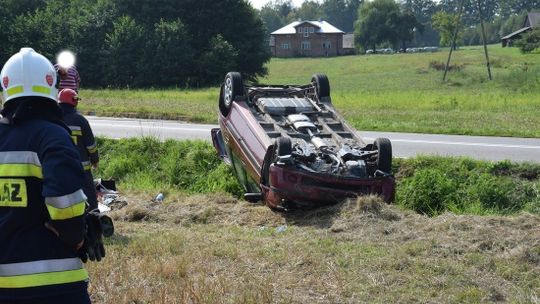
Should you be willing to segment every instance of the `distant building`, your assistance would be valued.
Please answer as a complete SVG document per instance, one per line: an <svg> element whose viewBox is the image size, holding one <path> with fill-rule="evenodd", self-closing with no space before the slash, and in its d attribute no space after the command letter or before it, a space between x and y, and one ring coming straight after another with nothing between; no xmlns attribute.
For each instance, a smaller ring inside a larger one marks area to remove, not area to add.
<svg viewBox="0 0 540 304"><path fill-rule="evenodd" d="M508 35L501 38L502 47L511 46L513 41L520 39L524 33L530 31L534 28L540 28L540 12L532 12L528 13L522 28Z"/></svg>
<svg viewBox="0 0 540 304"><path fill-rule="evenodd" d="M349 52L344 50L344 32L325 21L299 21L293 22L284 27L277 30L271 33L270 42L271 53L275 57L313 57L336 56L347 54Z"/></svg>

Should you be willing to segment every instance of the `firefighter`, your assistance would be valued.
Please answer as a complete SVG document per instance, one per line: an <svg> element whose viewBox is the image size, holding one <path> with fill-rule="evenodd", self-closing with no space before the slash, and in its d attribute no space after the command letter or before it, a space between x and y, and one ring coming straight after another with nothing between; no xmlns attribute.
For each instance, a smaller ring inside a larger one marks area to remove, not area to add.
<svg viewBox="0 0 540 304"><path fill-rule="evenodd" d="M76 303L91 303L87 289L88 274L82 264L88 259L99 260L105 254L99 228L85 213L86 197L83 192L84 174L77 151L72 142L67 129L61 121L61 111L56 101L57 91L55 85L57 78L56 72L50 61L30 48L23 48L6 62L0 73L0 85L2 89L3 108L1 109L0 132L0 303Z"/></svg>
<svg viewBox="0 0 540 304"><path fill-rule="evenodd" d="M83 190L87 198L87 200L91 210L96 210L98 207L96 192L91 169L97 167L99 160L98 152L93 133L88 122L85 117L76 111L79 99L78 94L72 89L61 89L58 95L58 101L63 112L63 122L68 126L71 131L72 138L77 148L81 159L85 174L85 184Z"/></svg>

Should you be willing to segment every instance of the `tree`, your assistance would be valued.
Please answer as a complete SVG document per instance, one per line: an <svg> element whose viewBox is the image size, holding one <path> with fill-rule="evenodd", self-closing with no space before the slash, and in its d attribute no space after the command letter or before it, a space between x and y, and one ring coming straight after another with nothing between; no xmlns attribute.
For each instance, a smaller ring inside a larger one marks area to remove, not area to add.
<svg viewBox="0 0 540 304"><path fill-rule="evenodd" d="M267 35L280 28L286 25L286 18L280 15L278 10L275 9L269 4L264 5L259 12L262 21L266 29Z"/></svg>
<svg viewBox="0 0 540 304"><path fill-rule="evenodd" d="M190 74L190 70L195 56L195 51L191 46L191 39L184 25L180 20L170 21L159 20L161 21L155 25L151 38L147 40L144 58L159 58L159 60L149 60L145 68L146 72L145 75L151 75L146 77L145 81L147 85L160 86L184 86L188 84L187 78Z"/></svg>
<svg viewBox="0 0 540 304"><path fill-rule="evenodd" d="M367 2L362 5L359 10L358 20L355 25L355 38L359 44L363 46L365 50L369 48L375 50L377 44L387 41L394 42L397 38L392 22L389 22L390 16L399 14L399 6L392 0L375 0L372 2Z"/></svg>
<svg viewBox="0 0 540 304"><path fill-rule="evenodd" d="M214 84L218 84L227 72L234 70L236 61L238 60L238 51L227 41L219 34L211 39L209 47L198 59L197 69L199 74L197 79L212 79Z"/></svg>
<svg viewBox="0 0 540 304"><path fill-rule="evenodd" d="M441 0L439 4L439 9L450 14L459 12L459 6L463 3L462 14L462 18L461 22L466 26L470 26L478 24L479 20L478 1L480 1L480 6L482 14L482 19L485 21L492 21L499 14L500 10L500 0Z"/></svg>
<svg viewBox="0 0 540 304"><path fill-rule="evenodd" d="M113 29L111 33L107 34L105 44L107 46L104 52L106 56L105 59L107 69L104 71L103 76L111 86L141 86L145 84L144 79L153 75L143 75L139 65L145 61L143 57L143 49L140 45L144 45L144 39L148 36L143 26L139 24L132 18L128 16L122 16L113 25Z"/></svg>
<svg viewBox="0 0 540 304"><path fill-rule="evenodd" d="M324 17L323 10L322 12L321 5L317 2L308 0L308 1L303 2L301 6L299 8L295 9L293 13L291 13L294 19L301 20L317 20Z"/></svg>
<svg viewBox="0 0 540 304"><path fill-rule="evenodd" d="M291 0L275 0L265 4L259 12L262 21L265 26L267 31L267 35L276 30L284 26L294 19L296 10L292 4Z"/></svg>
<svg viewBox="0 0 540 304"><path fill-rule="evenodd" d="M355 30L357 42L366 49L370 48L375 49L376 45L386 42L396 47L399 40L404 45L406 41L410 41L413 37L415 28L421 29L421 27L414 15L408 12L402 13L397 3L392 0L375 0L372 2L366 2L361 6L359 11L358 20L355 25Z"/></svg>
<svg viewBox="0 0 540 304"><path fill-rule="evenodd" d="M437 4L432 0L405 0L402 5L402 11L412 13L421 25L422 26L414 31L413 40L412 40L414 45L422 46L437 45L439 44L439 36L437 32L433 29L431 20L432 16L437 10ZM418 29L424 29L421 31Z"/></svg>
<svg viewBox="0 0 540 304"><path fill-rule="evenodd" d="M540 9L540 0L500 0L500 9L499 14L504 17L508 17L509 16Z"/></svg>
<svg viewBox="0 0 540 304"><path fill-rule="evenodd" d="M69 16L77 16L77 18L70 18L71 26L70 26L74 33L73 44L72 50L77 54L77 67L82 79L83 85L88 87L97 86L104 86L108 85L103 75L108 69L106 62L104 53L106 36L109 31L114 28L113 22L118 18L118 12L112 2L108 0L72 0L69 9Z"/></svg>
<svg viewBox="0 0 540 304"><path fill-rule="evenodd" d="M217 83L223 78L224 68L242 72L246 79L252 80L267 73L264 65L270 58L267 36L263 24L256 11L244 0L182 0L50 0L46 1L24 0L4 0L0 6L0 39L2 43L0 57L5 61L22 46L30 46L54 61L55 54L64 49L69 49L77 53L77 65L85 86L128 86L133 87L156 86L180 86L189 85L204 86ZM291 2L279 1L281 10L287 11ZM200 68L206 59L214 64L204 64L204 69Z"/></svg>
<svg viewBox="0 0 540 304"><path fill-rule="evenodd" d="M346 32L352 32L354 29L354 22L356 21L358 14L358 9L361 4L364 0L326 0L322 3L321 7L325 20L332 24L338 28Z"/></svg>
<svg viewBox="0 0 540 304"><path fill-rule="evenodd" d="M461 37L462 33L461 32L463 26L460 21L460 16L457 14L452 14L439 11L433 15L432 20L433 27L439 31L440 35L440 44L444 46L451 46L453 38L455 33L457 33L456 40L457 42ZM454 43L454 50L456 46Z"/></svg>
<svg viewBox="0 0 540 304"><path fill-rule="evenodd" d="M404 51L407 48L406 43L414 39L415 32L423 32L424 27L416 18L413 14L409 12L405 12L397 16L395 24L395 30L401 42L401 47Z"/></svg>

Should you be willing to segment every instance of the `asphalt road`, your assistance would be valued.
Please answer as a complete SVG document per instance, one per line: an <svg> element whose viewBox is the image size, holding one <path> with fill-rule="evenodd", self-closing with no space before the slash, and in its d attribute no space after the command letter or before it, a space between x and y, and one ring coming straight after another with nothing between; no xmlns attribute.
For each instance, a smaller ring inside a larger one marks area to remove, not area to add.
<svg viewBox="0 0 540 304"><path fill-rule="evenodd" d="M528 161L540 163L540 139L502 137L468 136L385 132L384 132L360 132L360 135L368 141L372 141L378 137L386 137L391 139L394 157L409 157L420 155L465 156L477 159L490 160L494 161L507 159L518 162ZM95 135L116 138L150 136L165 139L201 139L210 141L210 129L218 126L216 125L191 124L174 121L99 117L87 116Z"/></svg>

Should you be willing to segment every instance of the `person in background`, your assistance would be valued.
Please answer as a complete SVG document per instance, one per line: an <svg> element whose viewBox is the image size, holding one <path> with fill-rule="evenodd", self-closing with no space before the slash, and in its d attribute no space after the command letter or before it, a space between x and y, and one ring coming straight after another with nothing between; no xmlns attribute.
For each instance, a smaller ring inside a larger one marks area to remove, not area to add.
<svg viewBox="0 0 540 304"><path fill-rule="evenodd" d="M90 300L87 289L88 274L83 265L90 251L95 260L94 248L99 248L99 260L105 253L99 237L87 238L88 225L85 219L86 196L82 190L84 183L84 174L78 154L70 138L67 128L61 121L61 111L57 103L56 72L50 61L30 48L23 48L6 62L0 73L3 104L0 122L0 303L28 304L33 303L47 304L58 303L89 304Z"/></svg>
<svg viewBox="0 0 540 304"><path fill-rule="evenodd" d="M60 76L59 89L71 89L77 92L79 91L81 79L77 70L74 66L67 67L63 67L56 63L55 68Z"/></svg>
<svg viewBox="0 0 540 304"><path fill-rule="evenodd" d="M99 156L94 136L90 126L87 120L84 116L77 112L76 108L80 99L76 91L72 89L61 89L58 95L58 101L63 112L63 122L68 126L71 131L72 139L77 147L85 174L85 184L83 188L84 192L88 199L89 209L95 211L98 207L97 196L91 169L97 167L99 160Z"/></svg>

